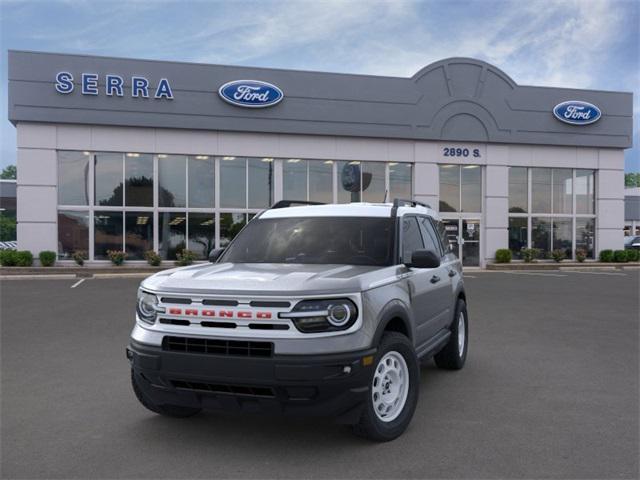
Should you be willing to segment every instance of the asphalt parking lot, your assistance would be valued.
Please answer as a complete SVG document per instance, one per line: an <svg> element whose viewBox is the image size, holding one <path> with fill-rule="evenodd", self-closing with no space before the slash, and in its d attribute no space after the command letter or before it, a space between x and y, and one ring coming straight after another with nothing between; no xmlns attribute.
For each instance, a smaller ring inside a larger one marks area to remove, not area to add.
<svg viewBox="0 0 640 480"><path fill-rule="evenodd" d="M320 420L301 420L207 413L185 420L157 417L138 404L131 391L124 350L131 327L138 278L89 279L71 288L78 280L13 280L1 282L1 477L7 478L638 478L639 420L639 272L549 272L531 273L469 272L467 283L471 326L468 365L458 373L439 371L431 362L423 367L419 405L409 430L393 443L374 444L350 435L349 429Z"/></svg>

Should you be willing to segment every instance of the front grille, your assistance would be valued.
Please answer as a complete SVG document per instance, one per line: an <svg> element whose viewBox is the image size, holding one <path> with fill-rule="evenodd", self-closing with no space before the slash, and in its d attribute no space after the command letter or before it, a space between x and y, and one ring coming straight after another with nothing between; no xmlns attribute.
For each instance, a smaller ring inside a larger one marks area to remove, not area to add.
<svg viewBox="0 0 640 480"><path fill-rule="evenodd" d="M162 345L163 349L169 351L175 351L191 353L197 353L249 357L271 357L273 353L273 343L269 342L241 341L231 340L165 336Z"/></svg>
<svg viewBox="0 0 640 480"><path fill-rule="evenodd" d="M223 384L213 384L180 380L172 380L171 382L174 388L186 390L208 392L222 394L240 395L247 396L265 397L274 398L275 394L272 388L261 386L246 386Z"/></svg>

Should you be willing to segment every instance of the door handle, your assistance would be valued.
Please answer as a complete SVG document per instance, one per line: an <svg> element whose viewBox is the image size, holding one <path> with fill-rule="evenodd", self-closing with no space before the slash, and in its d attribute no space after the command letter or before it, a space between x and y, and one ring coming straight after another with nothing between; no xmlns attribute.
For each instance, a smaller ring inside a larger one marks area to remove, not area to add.
<svg viewBox="0 0 640 480"><path fill-rule="evenodd" d="M453 277L455 276L457 272L453 269L448 271L448 275L449 277Z"/></svg>
<svg viewBox="0 0 640 480"><path fill-rule="evenodd" d="M433 275L430 280L431 283L434 284L440 281L441 280L439 276L435 275Z"/></svg>

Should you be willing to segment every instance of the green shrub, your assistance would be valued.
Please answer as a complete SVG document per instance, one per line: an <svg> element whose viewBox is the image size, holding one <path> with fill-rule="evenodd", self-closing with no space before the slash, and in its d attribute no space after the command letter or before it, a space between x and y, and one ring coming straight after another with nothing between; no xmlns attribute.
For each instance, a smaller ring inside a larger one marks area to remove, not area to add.
<svg viewBox="0 0 640 480"><path fill-rule="evenodd" d="M609 249L605 249L600 252L600 254L599 258L601 262L612 262L613 260L613 251Z"/></svg>
<svg viewBox="0 0 640 480"><path fill-rule="evenodd" d="M76 264L80 265L80 266L84 265L84 261L88 259L88 254L86 251L82 250L77 250L73 252L72 257Z"/></svg>
<svg viewBox="0 0 640 480"><path fill-rule="evenodd" d="M581 263L584 262L587 257L587 251L581 248L577 248L579 249L576 249L575 254L576 260Z"/></svg>
<svg viewBox="0 0 640 480"><path fill-rule="evenodd" d="M538 249L532 248L525 248L521 249L521 256L524 261L524 262L529 263L533 262L538 257L539 253L538 254Z"/></svg>
<svg viewBox="0 0 640 480"><path fill-rule="evenodd" d="M40 262L43 267L49 267L54 265L56 261L57 255L55 252L51 251L43 251L39 253L39 258Z"/></svg>
<svg viewBox="0 0 640 480"><path fill-rule="evenodd" d="M564 250L560 249L554 249L551 253L552 258L555 262L559 263L566 258L566 254Z"/></svg>
<svg viewBox="0 0 640 480"><path fill-rule="evenodd" d="M627 262L628 258L627 257L627 251L625 250L615 250L613 255L614 255L613 261L615 262L622 263Z"/></svg>
<svg viewBox="0 0 640 480"><path fill-rule="evenodd" d="M5 266L15 266L17 261L16 250L12 249L8 249L4 250L0 250L0 265Z"/></svg>
<svg viewBox="0 0 640 480"><path fill-rule="evenodd" d="M123 251L117 250L109 250L108 249L107 254L109 258L113 264L119 266L123 264L127 256L127 253Z"/></svg>
<svg viewBox="0 0 640 480"><path fill-rule="evenodd" d="M177 258L176 265L183 266L191 265L196 258L196 254L194 252L187 249L184 249L176 254Z"/></svg>
<svg viewBox="0 0 640 480"><path fill-rule="evenodd" d="M144 253L144 257L147 261L149 265L154 266L158 266L160 265L162 260L160 256L154 251L153 250L149 250Z"/></svg>
<svg viewBox="0 0 640 480"><path fill-rule="evenodd" d="M29 267L33 265L33 255L30 251L26 250L18 251L15 253L16 258L16 266Z"/></svg>
<svg viewBox="0 0 640 480"><path fill-rule="evenodd" d="M638 262L640 259L640 250L634 249L630 249L626 251L627 253L627 260L631 262Z"/></svg>
<svg viewBox="0 0 640 480"><path fill-rule="evenodd" d="M510 263L512 259L512 252L508 249L498 249L495 254L495 262L498 263Z"/></svg>

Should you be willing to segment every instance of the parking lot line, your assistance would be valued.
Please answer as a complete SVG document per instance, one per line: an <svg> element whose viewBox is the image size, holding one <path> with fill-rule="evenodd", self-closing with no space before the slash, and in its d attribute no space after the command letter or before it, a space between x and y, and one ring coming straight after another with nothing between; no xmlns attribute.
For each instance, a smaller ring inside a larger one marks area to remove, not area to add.
<svg viewBox="0 0 640 480"><path fill-rule="evenodd" d="M85 278L78 280L77 282L73 284L70 288L75 288L81 284L87 279Z"/></svg>
<svg viewBox="0 0 640 480"><path fill-rule="evenodd" d="M521 272L506 271L501 273L516 275L520 275L539 276L560 277L565 277L569 275L565 274L546 273L532 272Z"/></svg>
<svg viewBox="0 0 640 480"><path fill-rule="evenodd" d="M592 271L567 270L568 272L575 273L583 274L600 275L625 276L627 276L627 274L625 273L608 272Z"/></svg>

